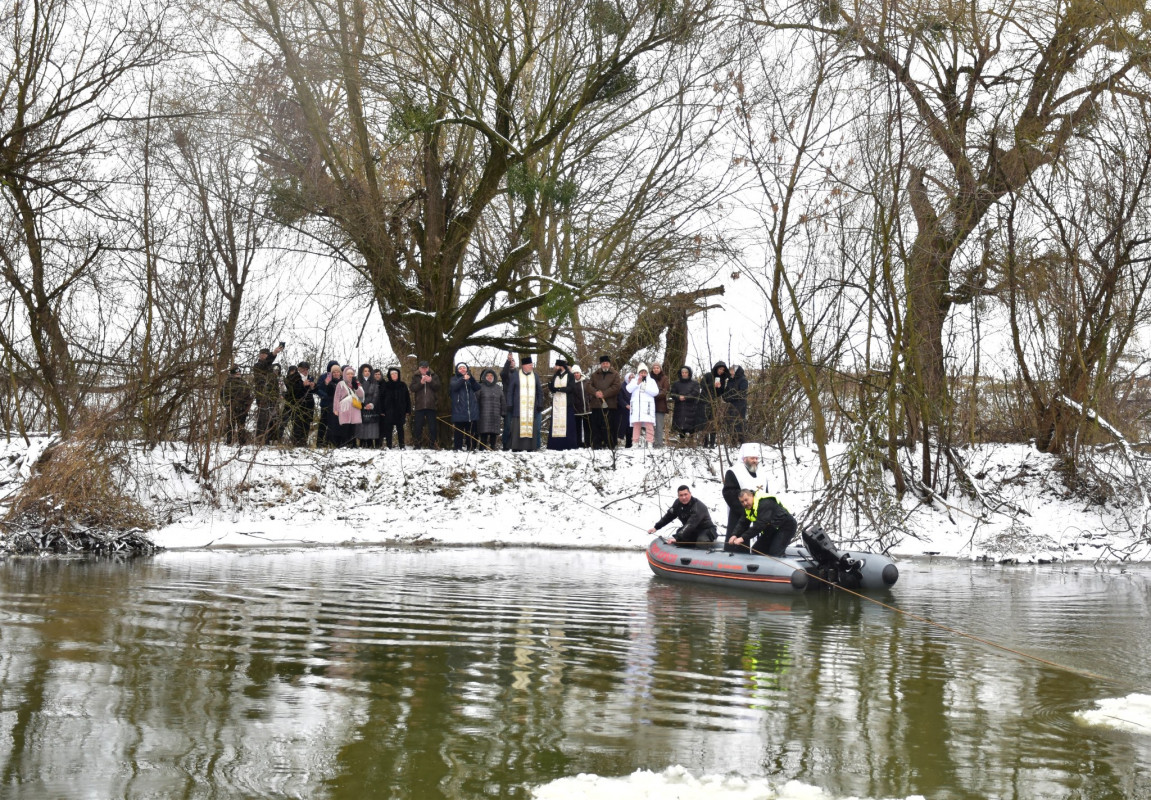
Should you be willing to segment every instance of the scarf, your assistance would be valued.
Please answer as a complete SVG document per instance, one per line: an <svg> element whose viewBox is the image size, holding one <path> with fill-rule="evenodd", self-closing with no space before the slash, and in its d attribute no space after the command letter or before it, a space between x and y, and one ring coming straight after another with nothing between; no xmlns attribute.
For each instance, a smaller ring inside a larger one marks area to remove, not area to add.
<svg viewBox="0 0 1151 800"><path fill-rule="evenodd" d="M553 395L552 404L552 422L551 435L558 438L563 438L567 436L566 419L567 415L568 393L558 392ZM555 378L553 383L556 389L566 388L568 384L568 373L564 374Z"/></svg>
<svg viewBox="0 0 1151 800"><path fill-rule="evenodd" d="M520 438L531 438L534 434L534 416L536 392L536 382L534 373L525 373L521 368L518 373L519 379L519 430L518 434Z"/></svg>

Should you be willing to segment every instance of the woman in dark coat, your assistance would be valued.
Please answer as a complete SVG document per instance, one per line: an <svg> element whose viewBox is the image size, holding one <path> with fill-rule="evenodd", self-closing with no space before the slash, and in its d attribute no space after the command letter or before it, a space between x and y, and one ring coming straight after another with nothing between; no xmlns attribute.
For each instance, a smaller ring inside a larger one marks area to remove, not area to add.
<svg viewBox="0 0 1151 800"><path fill-rule="evenodd" d="M361 411L362 422L356 425L355 435L360 447L378 447L380 436L380 417L379 413L380 403L380 387L374 376L374 369L368 364L362 364L359 370L359 376L360 384L364 391L363 409Z"/></svg>
<svg viewBox="0 0 1151 800"><path fill-rule="evenodd" d="M449 389L451 401L451 416L453 428L453 450L459 451L465 447L469 452L475 450L478 438L479 409L476 394L479 389L479 384L471 373L468 365L462 362L456 365L456 372L450 380Z"/></svg>
<svg viewBox="0 0 1151 800"><path fill-rule="evenodd" d="M380 393L384 439L388 448L392 449L392 437L395 432L400 450L404 448L406 419L412 408L410 392L405 382L401 381L401 374L398 367L389 367L386 379L383 384Z"/></svg>
<svg viewBox="0 0 1151 800"><path fill-rule="evenodd" d="M743 444L745 440L745 423L748 411L748 392L749 384L742 366L736 366L723 397L724 401L728 403L728 415L730 428L733 432L736 444Z"/></svg>
<svg viewBox="0 0 1151 800"><path fill-rule="evenodd" d="M693 372L690 367L684 366L680 368L679 379L670 387L669 396L674 405L673 412L673 426L682 438L691 434L697 429L698 409L701 387L693 378Z"/></svg>
<svg viewBox="0 0 1151 800"><path fill-rule="evenodd" d="M482 373L476 398L479 408L479 419L478 430L481 443L488 449L495 450L497 440L502 432L504 419L507 409L506 399L503 388L496 380L496 372L488 367Z"/></svg>
<svg viewBox="0 0 1151 800"><path fill-rule="evenodd" d="M724 361L717 361L710 372L700 380L701 395L700 400L700 429L705 431L705 446L712 447L716 444L719 420L723 420L727 413L719 406L731 376Z"/></svg>

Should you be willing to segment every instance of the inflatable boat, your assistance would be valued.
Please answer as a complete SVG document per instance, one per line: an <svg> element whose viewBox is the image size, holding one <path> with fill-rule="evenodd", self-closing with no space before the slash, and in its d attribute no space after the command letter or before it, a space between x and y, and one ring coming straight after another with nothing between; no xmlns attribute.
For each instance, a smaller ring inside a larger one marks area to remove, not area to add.
<svg viewBox="0 0 1151 800"><path fill-rule="evenodd" d="M841 587L856 591L872 591L888 589L898 581L899 570L890 558L878 554L837 550L820 527L802 532L803 546L789 547L783 557L723 552L721 541L705 545L681 545L658 536L647 548L647 562L655 575L672 580L741 588L762 592L784 594Z"/></svg>

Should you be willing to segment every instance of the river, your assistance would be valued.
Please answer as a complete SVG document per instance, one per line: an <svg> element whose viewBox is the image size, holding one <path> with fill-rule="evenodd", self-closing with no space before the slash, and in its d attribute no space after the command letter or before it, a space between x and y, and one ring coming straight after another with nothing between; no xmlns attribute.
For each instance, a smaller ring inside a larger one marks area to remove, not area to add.
<svg viewBox="0 0 1151 800"><path fill-rule="evenodd" d="M1031 798L1151 798L1151 732L1090 726L1074 716L1104 699L1151 692L1151 569L1096 570L1087 565L1004 567L946 561L904 561L899 582L884 602L1021 653L1017 655L849 596L817 594L779 598L666 583L652 577L640 553L516 549L346 550L171 552L126 562L18 558L0 563L0 795L6 798L528 798L581 773L616 779L680 765L692 776L799 785L826 797Z"/></svg>

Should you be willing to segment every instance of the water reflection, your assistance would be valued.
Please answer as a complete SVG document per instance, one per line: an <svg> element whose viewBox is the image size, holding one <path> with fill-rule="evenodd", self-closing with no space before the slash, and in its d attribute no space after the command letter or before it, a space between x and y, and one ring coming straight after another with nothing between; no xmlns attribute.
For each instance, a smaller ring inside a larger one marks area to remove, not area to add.
<svg viewBox="0 0 1151 800"><path fill-rule="evenodd" d="M968 641L847 596L761 597L654 581L638 555L540 551L361 552L166 554L128 564L21 560L0 564L0 790L5 797L528 797L529 787L583 771L615 776L680 762L694 771L796 777L838 795L956 798L1131 797L1151 782L1151 738L1085 729L1070 714L1117 689ZM907 563L892 603L1038 656L1148 686L1147 573L1103 574L1084 569L1011 570Z"/></svg>

